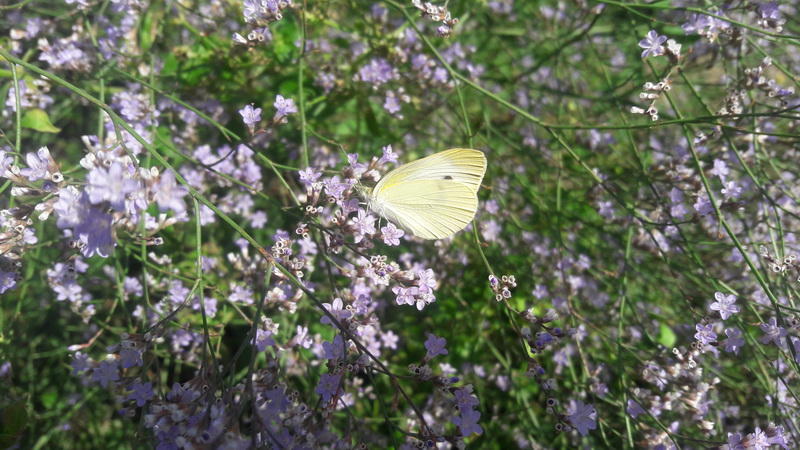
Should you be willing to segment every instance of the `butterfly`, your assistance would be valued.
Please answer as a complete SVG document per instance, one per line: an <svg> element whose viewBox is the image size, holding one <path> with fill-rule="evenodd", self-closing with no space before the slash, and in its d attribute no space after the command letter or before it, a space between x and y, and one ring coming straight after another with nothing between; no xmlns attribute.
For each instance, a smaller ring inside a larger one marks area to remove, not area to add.
<svg viewBox="0 0 800 450"><path fill-rule="evenodd" d="M455 148L436 153L400 166L384 175L371 191L366 192L368 206L372 211L416 236L425 239L439 239L448 237L463 229L474 217L478 204L477 193L485 173L487 164L486 156L480 151L473 149Z"/></svg>

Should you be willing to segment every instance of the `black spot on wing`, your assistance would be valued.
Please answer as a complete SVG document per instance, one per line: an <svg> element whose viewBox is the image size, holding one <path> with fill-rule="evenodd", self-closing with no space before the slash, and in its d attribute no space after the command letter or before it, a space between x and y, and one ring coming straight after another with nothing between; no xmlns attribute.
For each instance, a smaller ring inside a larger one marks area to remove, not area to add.
<svg viewBox="0 0 800 450"><path fill-rule="evenodd" d="M452 180L453 178L453 177L449 175L446 175L442 178L445 180Z"/></svg>

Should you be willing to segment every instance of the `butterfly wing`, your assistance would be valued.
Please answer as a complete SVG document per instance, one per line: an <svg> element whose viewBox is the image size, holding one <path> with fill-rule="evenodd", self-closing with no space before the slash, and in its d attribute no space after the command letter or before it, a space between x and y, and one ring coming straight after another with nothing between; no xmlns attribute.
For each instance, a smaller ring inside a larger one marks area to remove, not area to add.
<svg viewBox="0 0 800 450"><path fill-rule="evenodd" d="M379 194L371 197L370 208L387 219L423 239L440 239L450 236L464 228L474 217L478 204L476 193L472 185L449 179L406 179L401 183L397 183L384 187Z"/></svg>
<svg viewBox="0 0 800 450"><path fill-rule="evenodd" d="M396 185L418 180L450 180L461 183L469 187L473 192L477 192L486 170L487 163L485 156L481 151L473 149L455 148L433 154L427 157L419 159L401 166L387 173L377 184L373 190L373 195L380 196L383 190L391 188Z"/></svg>

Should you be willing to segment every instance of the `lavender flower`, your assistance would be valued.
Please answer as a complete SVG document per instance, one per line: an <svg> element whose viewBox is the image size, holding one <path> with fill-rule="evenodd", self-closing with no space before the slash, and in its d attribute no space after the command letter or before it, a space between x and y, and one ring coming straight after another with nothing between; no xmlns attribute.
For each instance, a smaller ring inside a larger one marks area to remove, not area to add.
<svg viewBox="0 0 800 450"><path fill-rule="evenodd" d="M254 108L252 104L249 104L244 107L238 111L242 117L245 124L247 126L251 133L254 131L255 127L261 120L261 116L262 108Z"/></svg>
<svg viewBox="0 0 800 450"><path fill-rule="evenodd" d="M717 291L714 296L717 301L710 305L710 310L719 312L722 320L727 320L730 316L739 312L739 307L734 304L736 302L736 298L733 294L727 295Z"/></svg>
<svg viewBox="0 0 800 450"><path fill-rule="evenodd" d="M658 56L664 54L665 49L663 45L667 40L667 36L659 35L654 29L648 32L645 38L638 43L639 46L644 49L641 55L642 59L652 56Z"/></svg>
<svg viewBox="0 0 800 450"><path fill-rule="evenodd" d="M783 338L788 334L787 330L782 327L778 326L776 318L772 317L767 323L763 323L759 326L764 333L765 334L757 339L763 344L767 344L771 343L779 347L783 347L785 343Z"/></svg>
<svg viewBox="0 0 800 450"><path fill-rule="evenodd" d="M446 346L446 340L433 334L429 333L427 338L424 344L427 351L425 359L431 359L437 356L442 355L447 355L448 353Z"/></svg>
<svg viewBox="0 0 800 450"><path fill-rule="evenodd" d="M107 170L101 167L94 168L88 173L86 191L92 204L98 204L105 201L109 202L110 206L118 211L125 211L125 200L128 195L137 191L140 187L139 183L131 178L130 172L118 163L112 163Z"/></svg>
<svg viewBox="0 0 800 450"><path fill-rule="evenodd" d="M709 324L697 324L696 329L697 333L693 336L698 342L705 346L710 344L716 341L717 336L713 331L713 325Z"/></svg>
<svg viewBox="0 0 800 450"><path fill-rule="evenodd" d="M585 404L580 400L571 400L567 413L566 419L582 436L586 436L590 430L594 430L597 426L596 411L594 407L590 404Z"/></svg>
<svg viewBox="0 0 800 450"><path fill-rule="evenodd" d="M737 354L742 347L745 343L740 330L736 328L726 328L725 332L727 339L723 340L722 343L723 349L727 352Z"/></svg>
<svg viewBox="0 0 800 450"><path fill-rule="evenodd" d="M386 245L395 246L400 245L400 239L405 233L403 230L399 229L392 223L388 223L387 226L383 227L380 229L383 240Z"/></svg>
<svg viewBox="0 0 800 450"><path fill-rule="evenodd" d="M324 403L328 403L334 396L338 394L341 378L341 374L330 374L326 373L321 375L320 381L315 390L315 392L321 396Z"/></svg>
<svg viewBox="0 0 800 450"><path fill-rule="evenodd" d="M289 98L285 98L281 95L277 95L274 104L275 109L276 107L275 121L277 121L285 123L288 115L294 114L298 112L298 110L293 100Z"/></svg>

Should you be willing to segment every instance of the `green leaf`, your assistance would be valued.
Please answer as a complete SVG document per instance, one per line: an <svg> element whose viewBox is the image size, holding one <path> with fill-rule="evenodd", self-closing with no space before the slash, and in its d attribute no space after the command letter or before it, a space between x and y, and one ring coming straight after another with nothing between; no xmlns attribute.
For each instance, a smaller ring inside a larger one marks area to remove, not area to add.
<svg viewBox="0 0 800 450"><path fill-rule="evenodd" d="M179 63L176 57L173 53L168 53L165 57L163 61L163 66L160 75L163 77L167 77L174 76L177 72L179 65Z"/></svg>
<svg viewBox="0 0 800 450"><path fill-rule="evenodd" d="M37 131L48 133L57 133L61 130L52 124L48 115L44 110L36 108L38 109L31 109L26 111L22 117L21 126L27 128L33 129Z"/></svg>
<svg viewBox="0 0 800 450"><path fill-rule="evenodd" d="M28 416L24 401L20 400L5 407L0 414L0 448L7 448L12 446L17 440L24 430L28 422Z"/></svg>
<svg viewBox="0 0 800 450"><path fill-rule="evenodd" d="M139 43L142 53L147 53L157 38L160 24L164 12L161 8L151 7L147 11L142 21L139 31Z"/></svg>
<svg viewBox="0 0 800 450"><path fill-rule="evenodd" d="M40 395L40 400L47 410L52 409L58 399L58 391L54 388L50 388Z"/></svg>
<svg viewBox="0 0 800 450"><path fill-rule="evenodd" d="M279 62L286 62L290 61L297 50L295 43L301 36L297 27L293 22L285 21L281 21L269 28L273 35L272 48L275 54L276 58Z"/></svg>
<svg viewBox="0 0 800 450"><path fill-rule="evenodd" d="M662 323L660 326L660 330L658 340L660 344L668 348L671 348L675 345L677 338L675 334L671 328L666 325Z"/></svg>

